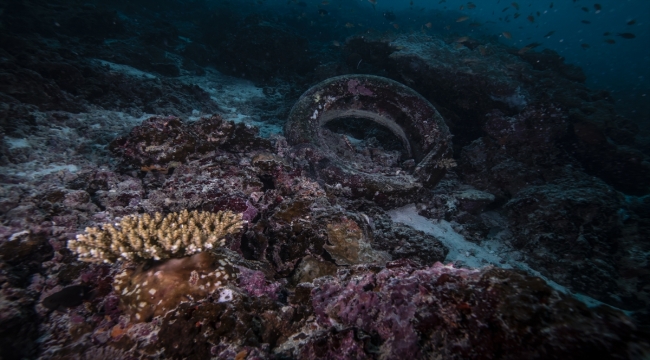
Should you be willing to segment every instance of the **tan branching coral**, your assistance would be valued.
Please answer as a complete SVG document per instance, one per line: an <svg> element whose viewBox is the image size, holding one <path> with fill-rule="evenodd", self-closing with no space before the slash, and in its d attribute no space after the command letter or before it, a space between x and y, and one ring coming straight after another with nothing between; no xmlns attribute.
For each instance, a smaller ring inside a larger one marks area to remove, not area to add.
<svg viewBox="0 0 650 360"><path fill-rule="evenodd" d="M183 210L179 213L170 213L165 216L157 212L153 217L147 214L141 215L130 215L123 218L119 224L105 224L100 227L86 228L85 234L78 234L75 240L68 241L68 248L77 254L81 261L115 263L119 258L133 262L149 259L159 260L175 257L184 257L218 246L224 246L226 235L236 233L241 229L243 224L242 215L227 211L220 211L216 213Z"/></svg>

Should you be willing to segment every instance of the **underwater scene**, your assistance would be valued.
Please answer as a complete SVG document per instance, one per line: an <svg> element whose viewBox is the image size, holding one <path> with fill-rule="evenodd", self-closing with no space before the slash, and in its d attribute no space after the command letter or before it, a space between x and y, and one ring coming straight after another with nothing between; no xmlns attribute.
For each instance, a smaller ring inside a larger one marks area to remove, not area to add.
<svg viewBox="0 0 650 360"><path fill-rule="evenodd" d="M445 0L0 0L0 360L279 359L650 359L650 0L463 1Z"/></svg>

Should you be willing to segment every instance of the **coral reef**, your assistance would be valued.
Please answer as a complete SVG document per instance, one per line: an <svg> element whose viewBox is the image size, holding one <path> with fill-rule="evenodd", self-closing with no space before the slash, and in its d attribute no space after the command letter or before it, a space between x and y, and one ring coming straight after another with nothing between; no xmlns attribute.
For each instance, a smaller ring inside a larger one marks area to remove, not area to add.
<svg viewBox="0 0 650 360"><path fill-rule="evenodd" d="M404 83L428 99L435 99L436 108L442 113L454 137L455 149L493 132L490 128L497 114L510 124L516 124L508 143L512 149L522 150L521 156L534 148L533 144L542 146L545 150L536 154L537 158L544 156L558 156L558 150L575 158L589 173L602 178L618 190L637 195L647 193L650 176L647 155L640 150L632 132L639 126L616 114L610 96L606 93L589 90L584 84L584 74L574 66L565 64L562 57L547 49L539 53L529 52L522 54L498 48L495 44L465 47L460 52L442 39L421 35L404 35L382 36L376 34L351 37L346 41L345 50L349 58L360 56L370 62L373 68L384 69L393 78ZM520 146L524 137L533 142ZM562 158L559 162L573 162ZM611 132L610 141L605 140Z"/></svg>
<svg viewBox="0 0 650 360"><path fill-rule="evenodd" d="M214 213L184 210L179 213L170 213L164 216L158 212L152 217L147 214L125 216L118 225L105 224L98 228L87 228L85 234L78 235L76 239L68 241L68 248L78 254L79 260L112 263L120 259L133 262L138 262L148 259L159 260L174 257L181 257L190 255L216 247L225 245L224 236L238 232L243 226L242 215L226 211Z"/></svg>
<svg viewBox="0 0 650 360"><path fill-rule="evenodd" d="M319 324L325 328L334 327L338 331L326 336L333 340L341 336L348 340L339 339L357 353L362 346L366 351L365 358L371 345L388 358L426 358L432 356L447 358L479 359L488 354L500 353L503 358L512 359L570 355L595 356L606 353L611 358L627 358L636 352L639 337L626 345L625 335L635 326L622 315L605 308L590 310L577 301L551 289L540 279L525 276L513 271L489 268L479 270L459 269L437 263L427 268L415 268L404 262L395 262L378 272L360 267L351 273L317 280L311 294L314 313ZM318 352L318 344L324 341L315 336L305 348L305 355L315 353L325 358L329 352ZM354 328L357 336L336 335L339 330L344 333Z"/></svg>
<svg viewBox="0 0 650 360"><path fill-rule="evenodd" d="M455 170L458 185L471 185L474 189L494 196L494 202L480 207L497 209L506 220L493 227L471 208L467 201L448 194L437 198L426 211L434 220L448 208L446 217L463 225L458 230L476 242L487 241L492 227L494 235L503 232L499 240L528 259L546 276L576 291L581 291L602 301L633 309L641 309L648 299L646 291L634 284L648 281L646 272L627 256L619 256L620 252L635 253L647 248L647 241L636 241L648 230L638 228L638 217L626 210L627 206L617 191L632 197L647 193L648 159L630 131L637 127L614 111L610 95L588 89L580 72L551 52L518 54L493 44L474 44L459 50L453 48L454 44L435 37L398 35L388 36L375 35L351 37L346 43L345 52L359 54L376 69L386 69L387 73L408 85L428 99L435 99L436 108L443 114L453 134L458 166ZM578 202L567 203L555 197L561 192L581 194ZM558 200L556 206L542 207L547 211L534 210L540 197ZM592 211L584 209L598 209L607 220L593 222ZM582 254L579 258L558 250L571 243L571 253ZM516 211L502 213L505 203L518 206ZM625 223L615 213L629 214ZM590 251L603 246L609 250ZM548 226L556 220L559 226ZM504 99L520 99L516 103ZM562 245L554 241L563 238ZM629 271L630 265L638 271Z"/></svg>
<svg viewBox="0 0 650 360"><path fill-rule="evenodd" d="M329 6L330 13L312 14L293 1L284 15L262 10L269 2L242 10L225 3L161 1L84 2L34 0L9 2L0 8L0 357L4 359L208 359L338 359L427 358L456 359L587 358L648 358L650 209L647 130L617 112L616 95L588 88L583 71L551 50L521 52L490 35L474 36L491 25L476 28L460 43L455 35L467 24L451 20L452 30L412 29L397 14L402 30L369 17L363 29L353 18ZM204 227L207 220L221 217L226 228ZM414 23L426 24L428 14L410 13ZM346 2L358 11L365 2ZM412 220L397 224L398 215Z"/></svg>
<svg viewBox="0 0 650 360"><path fill-rule="evenodd" d="M128 135L119 137L110 143L111 151L122 158L126 164L147 171L155 170L166 172L171 168L178 166L178 162L188 159L191 155L196 153L200 154L221 148L226 148L232 151L249 151L255 149L267 149L271 146L267 141L256 136L257 130L243 125L225 121L219 115L204 117L195 122L187 123L176 117L151 117L140 125L134 127Z"/></svg>

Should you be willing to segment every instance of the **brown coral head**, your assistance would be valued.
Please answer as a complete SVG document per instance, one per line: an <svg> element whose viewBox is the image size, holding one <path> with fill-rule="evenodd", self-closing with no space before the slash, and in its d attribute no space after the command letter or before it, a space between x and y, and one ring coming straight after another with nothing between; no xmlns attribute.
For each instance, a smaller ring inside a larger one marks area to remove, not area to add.
<svg viewBox="0 0 650 360"><path fill-rule="evenodd" d="M163 315L168 311L175 309L180 303L190 301L197 301L212 295L220 302L233 301L233 292L227 287L237 276L237 271L229 260L223 256L208 252L202 252L191 256L180 259L171 259L146 270L127 269L116 276L114 282L114 290L120 297L120 307L124 313L130 316L133 321L148 321L157 316Z"/></svg>

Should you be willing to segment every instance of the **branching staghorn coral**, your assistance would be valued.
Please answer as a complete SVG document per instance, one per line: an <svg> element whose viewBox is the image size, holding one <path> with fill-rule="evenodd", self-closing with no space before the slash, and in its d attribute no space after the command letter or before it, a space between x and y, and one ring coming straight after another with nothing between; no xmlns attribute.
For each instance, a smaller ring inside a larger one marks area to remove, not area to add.
<svg viewBox="0 0 650 360"><path fill-rule="evenodd" d="M105 224L100 227L86 228L85 234L78 234L75 240L68 241L68 248L77 254L80 260L90 262L97 262L114 263L120 258L131 262L135 262L149 259L158 260L170 258L187 256L225 244L225 236L239 231L243 224L242 215L227 211L220 211L216 213L183 210L179 213L170 213L165 216L157 212L152 218L149 214L125 216L118 224Z"/></svg>

